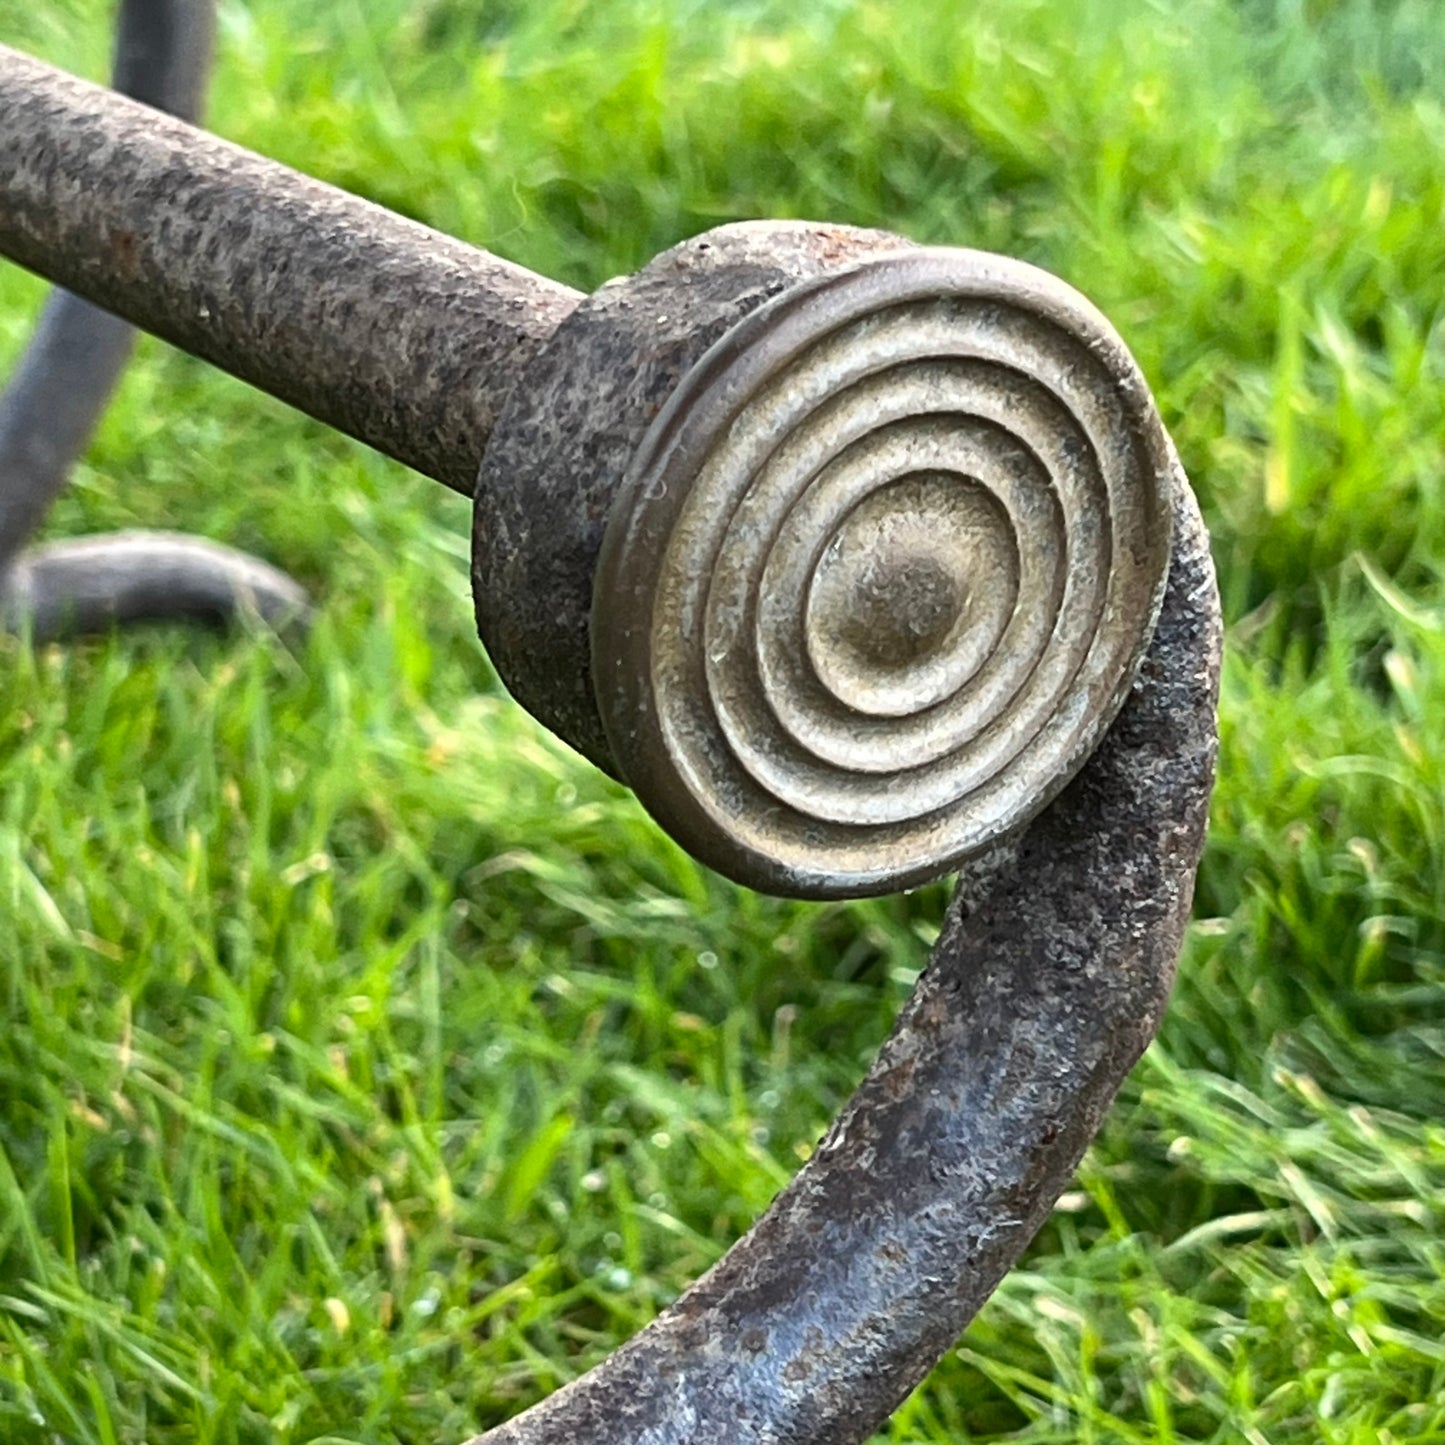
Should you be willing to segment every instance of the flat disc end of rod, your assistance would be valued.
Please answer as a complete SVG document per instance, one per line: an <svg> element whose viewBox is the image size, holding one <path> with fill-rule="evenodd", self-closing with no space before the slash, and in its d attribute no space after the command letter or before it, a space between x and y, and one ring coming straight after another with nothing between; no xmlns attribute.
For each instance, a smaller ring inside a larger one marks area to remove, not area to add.
<svg viewBox="0 0 1445 1445"><path fill-rule="evenodd" d="M1166 575L1177 459L1137 366L1106 319L1066 283L1023 263L974 251L907 249L803 281L742 318L690 368L648 428L610 508L592 596L592 681L613 761L646 807L695 857L764 892L819 898L896 891L952 871L1034 817L1077 772L1121 707L1153 630Z"/></svg>

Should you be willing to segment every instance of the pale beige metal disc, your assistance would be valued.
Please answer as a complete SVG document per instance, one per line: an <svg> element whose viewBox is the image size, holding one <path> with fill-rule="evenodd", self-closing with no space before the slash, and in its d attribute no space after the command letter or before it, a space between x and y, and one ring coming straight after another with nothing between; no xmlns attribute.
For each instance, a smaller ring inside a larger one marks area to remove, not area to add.
<svg viewBox="0 0 1445 1445"><path fill-rule="evenodd" d="M1170 500L1178 463L1136 363L1101 313L1065 283L1027 264L973 250L906 250L801 284L747 316L696 363L650 428L609 515L592 611L593 668L599 704L616 763L647 808L689 850L724 873L763 891L818 898L893 891L948 872L1037 814L1081 766L1121 706L1154 626L1170 552Z"/></svg>

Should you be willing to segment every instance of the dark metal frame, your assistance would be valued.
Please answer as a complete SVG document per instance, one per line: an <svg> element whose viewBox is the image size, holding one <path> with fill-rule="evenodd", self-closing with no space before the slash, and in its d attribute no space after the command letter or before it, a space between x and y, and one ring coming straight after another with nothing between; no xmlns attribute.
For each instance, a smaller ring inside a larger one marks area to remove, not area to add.
<svg viewBox="0 0 1445 1445"><path fill-rule="evenodd" d="M868 1437L944 1353L1040 1227L1165 1008L1190 904L1213 774L1220 626L1206 534L1174 463L1164 480L1173 536L1157 627L1117 692L1123 708L1048 806L966 863L932 958L873 1068L807 1164L745 1238L670 1309L594 1371L483 1438L490 1445L793 1442L846 1445ZM714 266L706 240L663 259L633 300L669 268L693 298L682 322L660 304L631 334L606 320L606 290L584 315L577 293L0 48L0 251L461 491L527 453L549 453L574 430L550 345L579 342L606 414L578 432L588 455L608 455L606 478L547 473L547 505L565 510L577 544L523 570L521 629L551 626L570 636L610 600L594 590L598 551L619 476L700 357L743 316L806 277L853 264L878 241L840 228L781 228L760 252ZM478 609L483 618L517 600L509 561L547 517L514 513L485 485L477 489ZM615 767L587 691L552 668L528 702L604 765Z"/></svg>
<svg viewBox="0 0 1445 1445"><path fill-rule="evenodd" d="M127 321L76 295L58 289L46 300L29 346L0 398L0 623L44 641L152 619L225 620L250 611L275 628L303 622L309 603L303 590L277 569L235 550L200 538L157 532L135 532L29 548L25 545L38 529L91 437L132 351L135 331ZM112 86L139 103L188 120L200 115L209 69L214 22L213 0L121 0Z"/></svg>

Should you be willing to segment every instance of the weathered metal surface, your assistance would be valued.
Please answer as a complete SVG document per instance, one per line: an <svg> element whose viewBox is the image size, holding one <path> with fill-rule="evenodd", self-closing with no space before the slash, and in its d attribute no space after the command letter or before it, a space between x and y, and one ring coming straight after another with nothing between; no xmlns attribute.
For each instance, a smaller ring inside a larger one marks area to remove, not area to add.
<svg viewBox="0 0 1445 1445"><path fill-rule="evenodd" d="M30 344L0 398L0 577L45 516L84 449L129 357L135 332L129 324L85 300L62 290L47 297ZM187 119L196 119L201 109L210 52L213 8L206 0L123 0L120 10L112 85L138 101Z"/></svg>
<svg viewBox="0 0 1445 1445"><path fill-rule="evenodd" d="M479 631L505 683L539 719L630 786L669 832L709 865L764 891L824 897L888 891L938 876L1025 822L1065 785L1118 709L1155 619L1168 553L1168 501L1178 470L1143 378L1111 326L1080 295L1034 267L970 251L923 250L887 233L807 224L748 223L694 237L579 305L525 372L492 434L477 485L472 570Z"/></svg>
<svg viewBox="0 0 1445 1445"><path fill-rule="evenodd" d="M1127 703L1081 773L1017 840L964 874L927 969L867 1078L808 1162L745 1239L657 1320L592 1371L475 1444L505 1445L856 1445L875 1431L948 1348L1042 1225L1126 1074L1151 1039L1166 1003L1189 910L1213 775L1220 624L1207 542L1191 494L1178 491L1173 561L1158 627Z"/></svg>
<svg viewBox="0 0 1445 1445"><path fill-rule="evenodd" d="M0 253L469 496L484 443L511 381L581 297L575 291L0 46Z"/></svg>
<svg viewBox="0 0 1445 1445"><path fill-rule="evenodd" d="M1123 702L1156 617L1169 555L1169 508L1178 466L1142 375L1108 321L1066 283L1020 261L968 250L922 249L876 258L795 286L733 327L685 376L639 444L610 514L597 574L592 640L596 695L614 759L647 808L691 853L750 886L794 896L833 897L892 891L943 875L1040 811L1078 769Z"/></svg>
<svg viewBox="0 0 1445 1445"><path fill-rule="evenodd" d="M806 223L742 223L691 238L657 257L634 276L609 282L574 311L520 376L487 449L477 483L472 556L473 588L479 632L501 677L522 705L601 768L619 775L595 700L590 633L597 561L610 509L642 438L679 383L706 350L745 316L798 281L910 244L888 232Z"/></svg>

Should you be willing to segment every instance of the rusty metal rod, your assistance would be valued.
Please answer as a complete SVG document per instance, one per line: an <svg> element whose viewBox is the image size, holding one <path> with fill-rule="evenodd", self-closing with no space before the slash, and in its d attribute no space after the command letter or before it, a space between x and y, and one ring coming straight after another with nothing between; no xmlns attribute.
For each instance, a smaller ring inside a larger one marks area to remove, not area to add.
<svg viewBox="0 0 1445 1445"><path fill-rule="evenodd" d="M481 454L511 381L581 298L580 293L0 45L0 253L468 496Z"/></svg>

